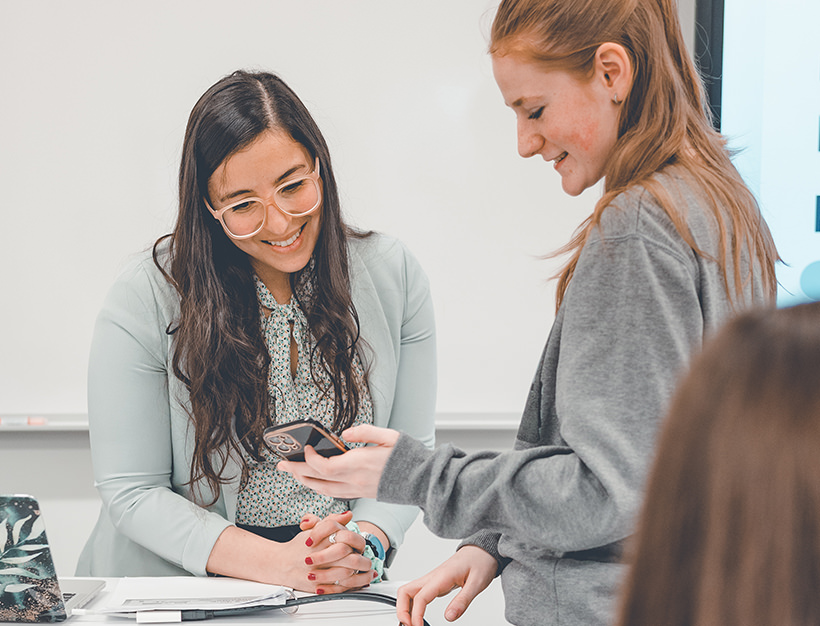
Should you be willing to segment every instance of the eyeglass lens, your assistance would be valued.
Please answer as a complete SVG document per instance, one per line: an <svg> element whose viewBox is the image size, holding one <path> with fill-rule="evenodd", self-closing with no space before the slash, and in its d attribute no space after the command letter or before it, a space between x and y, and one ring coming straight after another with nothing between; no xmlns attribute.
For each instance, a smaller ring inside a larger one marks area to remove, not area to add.
<svg viewBox="0 0 820 626"><path fill-rule="evenodd" d="M320 192L318 182L308 177L292 181L275 191L273 201L277 208L286 214L297 217L310 212L316 208L320 201ZM233 235L241 236L253 233L261 227L265 217L267 209L263 202L253 199L249 199L230 208L223 213L223 219L227 228Z"/></svg>

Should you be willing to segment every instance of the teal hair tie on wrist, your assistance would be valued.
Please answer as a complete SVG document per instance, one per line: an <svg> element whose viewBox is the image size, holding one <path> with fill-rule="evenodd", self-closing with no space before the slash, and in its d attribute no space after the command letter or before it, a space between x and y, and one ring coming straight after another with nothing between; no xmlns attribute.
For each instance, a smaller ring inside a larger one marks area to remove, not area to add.
<svg viewBox="0 0 820 626"><path fill-rule="evenodd" d="M383 580L384 572L385 550L380 540L374 535L361 530L355 522L351 521L346 525L347 529L360 535L365 539L365 548L362 554L371 560L372 566L378 576L371 582L379 582Z"/></svg>

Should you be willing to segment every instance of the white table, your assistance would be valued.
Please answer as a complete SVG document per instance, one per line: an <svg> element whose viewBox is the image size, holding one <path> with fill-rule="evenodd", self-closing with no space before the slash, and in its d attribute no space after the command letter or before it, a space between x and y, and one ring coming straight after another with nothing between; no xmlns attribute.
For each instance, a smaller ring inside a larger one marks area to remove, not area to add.
<svg viewBox="0 0 820 626"><path fill-rule="evenodd" d="M276 624L286 625L290 624L348 626L394 626L398 624L395 608L385 604L370 601L336 600L298 606L296 613L288 614L281 610L273 608L269 610L237 616L220 616L209 620L184 622L192 626L214 624ZM136 624L136 619L115 615L83 614L69 616L67 626L82 624L109 624L119 626L127 626ZM84 608L93 612L95 607L105 606L107 598L117 579L104 579L108 586ZM373 585L369 588L372 592L396 597L396 592L401 583L388 581Z"/></svg>

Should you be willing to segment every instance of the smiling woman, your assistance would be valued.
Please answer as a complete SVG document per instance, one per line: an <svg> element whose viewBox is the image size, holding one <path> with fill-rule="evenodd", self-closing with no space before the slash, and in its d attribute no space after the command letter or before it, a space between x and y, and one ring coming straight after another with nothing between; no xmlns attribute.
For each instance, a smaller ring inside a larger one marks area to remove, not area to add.
<svg viewBox="0 0 820 626"><path fill-rule="evenodd" d="M547 72L536 62L516 54L496 55L492 58L494 75L505 101L517 115L518 153L525 158L539 155L546 161L553 161L555 170L561 175L563 190L570 195L577 196L601 179L618 137L617 133L619 109L617 101L627 93L632 81L632 67L628 54L622 46L610 43L599 46L596 53L593 78L580 77L573 73L558 70Z"/></svg>
<svg viewBox="0 0 820 626"><path fill-rule="evenodd" d="M281 131L273 130L264 133L249 146L226 159L209 178L208 189L209 197L219 199L213 203L220 208L214 211L219 217L226 233L248 257L253 270L280 303L285 303L291 298L290 275L304 268L310 260L318 238L321 226L321 184L316 165L311 173L310 157L303 146ZM269 195L270 203L263 200L258 195ZM223 206L227 200L231 205Z"/></svg>
<svg viewBox="0 0 820 626"><path fill-rule="evenodd" d="M414 507L379 504L372 500L347 501L320 495L276 468L277 456L262 443L265 428L309 417L335 433L354 424L375 424L406 430L432 445L435 398L435 332L427 278L412 255L395 239L354 230L343 223L330 156L323 135L298 97L274 74L237 71L216 83L199 100L188 119L179 178L179 211L175 228L117 279L97 320L89 365L89 417L95 477L104 506L100 518L80 558L77 574L94 576L220 574L323 593L362 587L378 578L418 512Z"/></svg>

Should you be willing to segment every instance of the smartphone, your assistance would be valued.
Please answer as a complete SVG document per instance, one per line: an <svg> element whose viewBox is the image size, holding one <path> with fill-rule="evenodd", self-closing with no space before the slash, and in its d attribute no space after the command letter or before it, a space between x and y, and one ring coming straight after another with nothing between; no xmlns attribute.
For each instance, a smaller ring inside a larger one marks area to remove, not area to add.
<svg viewBox="0 0 820 626"><path fill-rule="evenodd" d="M309 445L322 456L329 457L341 454L349 450L348 446L336 435L329 431L318 421L311 419L304 419L285 424L266 428L263 434L263 439L270 449L281 458L292 461L304 461L304 447Z"/></svg>

